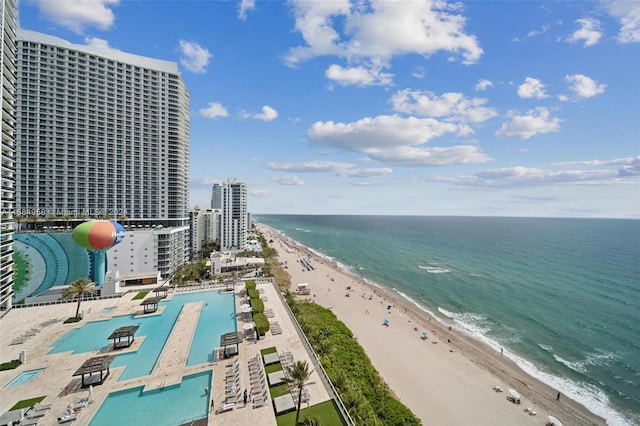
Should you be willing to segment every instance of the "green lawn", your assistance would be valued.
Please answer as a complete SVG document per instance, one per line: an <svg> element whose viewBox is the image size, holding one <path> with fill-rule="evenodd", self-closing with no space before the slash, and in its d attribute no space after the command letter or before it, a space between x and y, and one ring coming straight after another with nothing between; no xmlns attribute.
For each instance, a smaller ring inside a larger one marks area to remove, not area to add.
<svg viewBox="0 0 640 426"><path fill-rule="evenodd" d="M39 403L43 400L44 400L46 396L40 396L42 397L38 397L19 401L11 408L8 410L10 411L33 407L35 404Z"/></svg>
<svg viewBox="0 0 640 426"><path fill-rule="evenodd" d="M274 353L278 352L277 351L276 347L270 347L268 348L262 349L260 352L263 356L267 354Z"/></svg>
<svg viewBox="0 0 640 426"><path fill-rule="evenodd" d="M144 298L149 292L147 291L140 291L142 292L138 292L137 295L131 300L139 300Z"/></svg>
<svg viewBox="0 0 640 426"><path fill-rule="evenodd" d="M283 370L282 364L280 363L276 363L274 364L268 365L264 367L265 371L267 375L273 372Z"/></svg>
<svg viewBox="0 0 640 426"><path fill-rule="evenodd" d="M343 421L332 399L325 402L301 409L299 421L301 422L307 417L311 418L316 417L319 421L319 425L324 426L343 426L347 425ZM286 414L276 417L277 423L278 426L294 426L296 412L293 411ZM303 408L307 405L303 403Z"/></svg>
<svg viewBox="0 0 640 426"><path fill-rule="evenodd" d="M269 391L271 399L273 399L279 396L289 393L289 388L288 384L282 384L277 386L271 387L270 386Z"/></svg>

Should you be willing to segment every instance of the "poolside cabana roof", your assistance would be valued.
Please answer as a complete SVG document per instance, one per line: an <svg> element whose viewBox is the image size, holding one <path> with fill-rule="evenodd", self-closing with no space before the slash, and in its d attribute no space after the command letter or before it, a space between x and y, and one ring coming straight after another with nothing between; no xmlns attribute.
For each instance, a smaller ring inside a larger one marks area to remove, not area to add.
<svg viewBox="0 0 640 426"><path fill-rule="evenodd" d="M222 347L225 358L235 355L239 353L239 345L242 341L241 336L236 332L232 332L223 334L220 338L220 347Z"/></svg>
<svg viewBox="0 0 640 426"><path fill-rule="evenodd" d="M168 288L164 286L161 286L154 289L155 296L162 299L166 298L168 293Z"/></svg>
<svg viewBox="0 0 640 426"><path fill-rule="evenodd" d="M158 304L162 299L162 297L149 297L144 300L141 304L142 307L143 305L143 314L156 312L158 308Z"/></svg>
<svg viewBox="0 0 640 426"><path fill-rule="evenodd" d="M80 368L72 376L82 376L82 387L87 387L91 385L101 385L110 373L110 365L115 358L115 355L105 355L103 356L93 357L84 362ZM95 375L94 373L100 373Z"/></svg>
<svg viewBox="0 0 640 426"><path fill-rule="evenodd" d="M134 326L127 326L121 327L112 332L108 339L113 339L113 349L119 349L129 347L131 346L135 339L134 336L140 325L136 325ZM126 337L126 341L122 340Z"/></svg>

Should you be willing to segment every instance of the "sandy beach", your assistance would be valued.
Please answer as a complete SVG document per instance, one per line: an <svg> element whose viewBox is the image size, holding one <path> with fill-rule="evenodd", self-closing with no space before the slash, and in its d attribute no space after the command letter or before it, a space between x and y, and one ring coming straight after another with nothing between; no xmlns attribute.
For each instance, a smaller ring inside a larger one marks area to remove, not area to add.
<svg viewBox="0 0 640 426"><path fill-rule="evenodd" d="M300 283L310 283L311 295L297 297L310 300L332 310L352 331L384 379L402 402L427 425L543 425L550 414L566 425L606 424L603 419L593 414L581 405L563 396L557 401L557 391L525 373L505 356L462 331L437 320L405 299L364 282L340 270L335 264L315 255L302 246L297 245L267 226L259 224L258 229L278 252L280 261L287 264L293 287ZM508 400L509 389L515 389L521 396L521 404L515 404ZM308 272L300 263L302 257L309 258L315 269ZM504 391L496 393L495 386L501 387ZM428 339L421 338L426 330ZM382 324L388 319L388 327Z"/></svg>

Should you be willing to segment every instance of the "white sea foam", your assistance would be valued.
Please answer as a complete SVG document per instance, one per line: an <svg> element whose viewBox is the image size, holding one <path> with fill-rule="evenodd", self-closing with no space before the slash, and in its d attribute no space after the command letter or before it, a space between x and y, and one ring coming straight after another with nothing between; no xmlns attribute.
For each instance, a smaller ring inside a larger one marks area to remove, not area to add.
<svg viewBox="0 0 640 426"><path fill-rule="evenodd" d="M538 346L542 349L548 352L553 352L553 347L549 345L541 344L539 342Z"/></svg>
<svg viewBox="0 0 640 426"><path fill-rule="evenodd" d="M295 230L308 233L311 232L310 230L302 228L295 228Z"/></svg>
<svg viewBox="0 0 640 426"><path fill-rule="evenodd" d="M605 419L610 426L631 426L634 424L625 418L610 406L608 397L603 391L592 385L553 375L539 369L532 363L526 359L509 351L497 341L487 336L486 334L473 331L467 333L471 336L485 343L498 352L502 349L505 349L503 355L515 362L523 371L555 389L561 392L565 395L581 404L595 414ZM441 308L437 309L442 313L450 317L460 315L445 310ZM466 330L465 326L462 330Z"/></svg>
<svg viewBox="0 0 640 426"><path fill-rule="evenodd" d="M429 273L435 274L442 273L447 273L451 271L445 268L436 267L428 266L417 265L419 269L425 270Z"/></svg>
<svg viewBox="0 0 640 426"><path fill-rule="evenodd" d="M414 305L419 309L429 314L433 317L437 318L435 314L422 305L417 301L413 299L404 293L394 288L393 290L400 295L400 296Z"/></svg>
<svg viewBox="0 0 640 426"><path fill-rule="evenodd" d="M553 354L554 359L558 362L577 372L584 373L586 373L587 370L585 366L585 362L583 361L570 361L563 358L555 354Z"/></svg>
<svg viewBox="0 0 640 426"><path fill-rule="evenodd" d="M473 335L483 335L491 330L486 321L487 320L486 316L476 313L454 313L438 307L438 311L452 320L463 330L465 330Z"/></svg>

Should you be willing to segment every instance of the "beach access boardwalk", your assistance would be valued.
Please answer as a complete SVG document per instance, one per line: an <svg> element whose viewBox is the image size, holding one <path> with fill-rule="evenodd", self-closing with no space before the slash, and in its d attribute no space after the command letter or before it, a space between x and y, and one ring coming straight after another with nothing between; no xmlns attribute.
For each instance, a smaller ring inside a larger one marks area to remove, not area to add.
<svg viewBox="0 0 640 426"><path fill-rule="evenodd" d="M117 381L126 367L113 367L103 385L93 387L92 402L85 406L75 422L77 426L88 425L109 393L120 390L143 386L145 391L170 386L181 381L184 376L207 371L212 371L212 380L209 390L209 403L213 400L214 408L200 424L222 426L255 425L273 426L277 424L271 398L262 406L254 409L252 403L236 402L229 411L219 412L226 402L225 381L227 363L236 362L239 367L239 390L251 389L249 360L259 355L262 349L276 347L279 352L291 352L295 360L303 360L313 367L314 363L274 283L265 281L257 285L266 306L273 314L270 320L278 322L282 332L275 335L271 331L257 341L243 326L249 323L241 313L240 305L246 302L242 285L234 287L237 318L236 327L243 337L239 345L239 354L229 359L218 359L186 367L187 358L204 302L185 302L150 375L127 380ZM119 298L83 301L82 308L85 312L85 320L74 324L63 324L64 320L73 314L75 304L61 304L15 309L7 313L1 320L0 351L3 361L19 358L24 350L27 362L17 369L0 372L0 386L3 390L3 396L0 400L0 413L4 413L18 401L44 395L42 403L54 405L39 421L39 425L57 425L57 417L70 405L88 397L88 389L80 387L80 378L72 378L73 373L89 358L100 355L121 354L137 350L145 342L145 336L137 337L129 349L113 351L105 335L105 347L86 353L49 353L54 343L71 330L92 321L104 321L114 316L135 314L135 318L142 316L140 301L132 299L138 291L154 289L141 287ZM319 374L315 370L310 380L315 383L308 386L309 402L303 403L303 408L332 399ZM20 373L37 369L44 369L29 382L12 388L10 392L3 388ZM206 291L224 291L225 288L210 286L195 287L189 292ZM190 289L180 289L179 293L169 290L168 301L175 295ZM147 420L153 420L153 412L140 413ZM155 313L145 315L162 315L165 308L161 306ZM211 345L212 354L219 351L217 342ZM34 328L26 339L25 331Z"/></svg>

